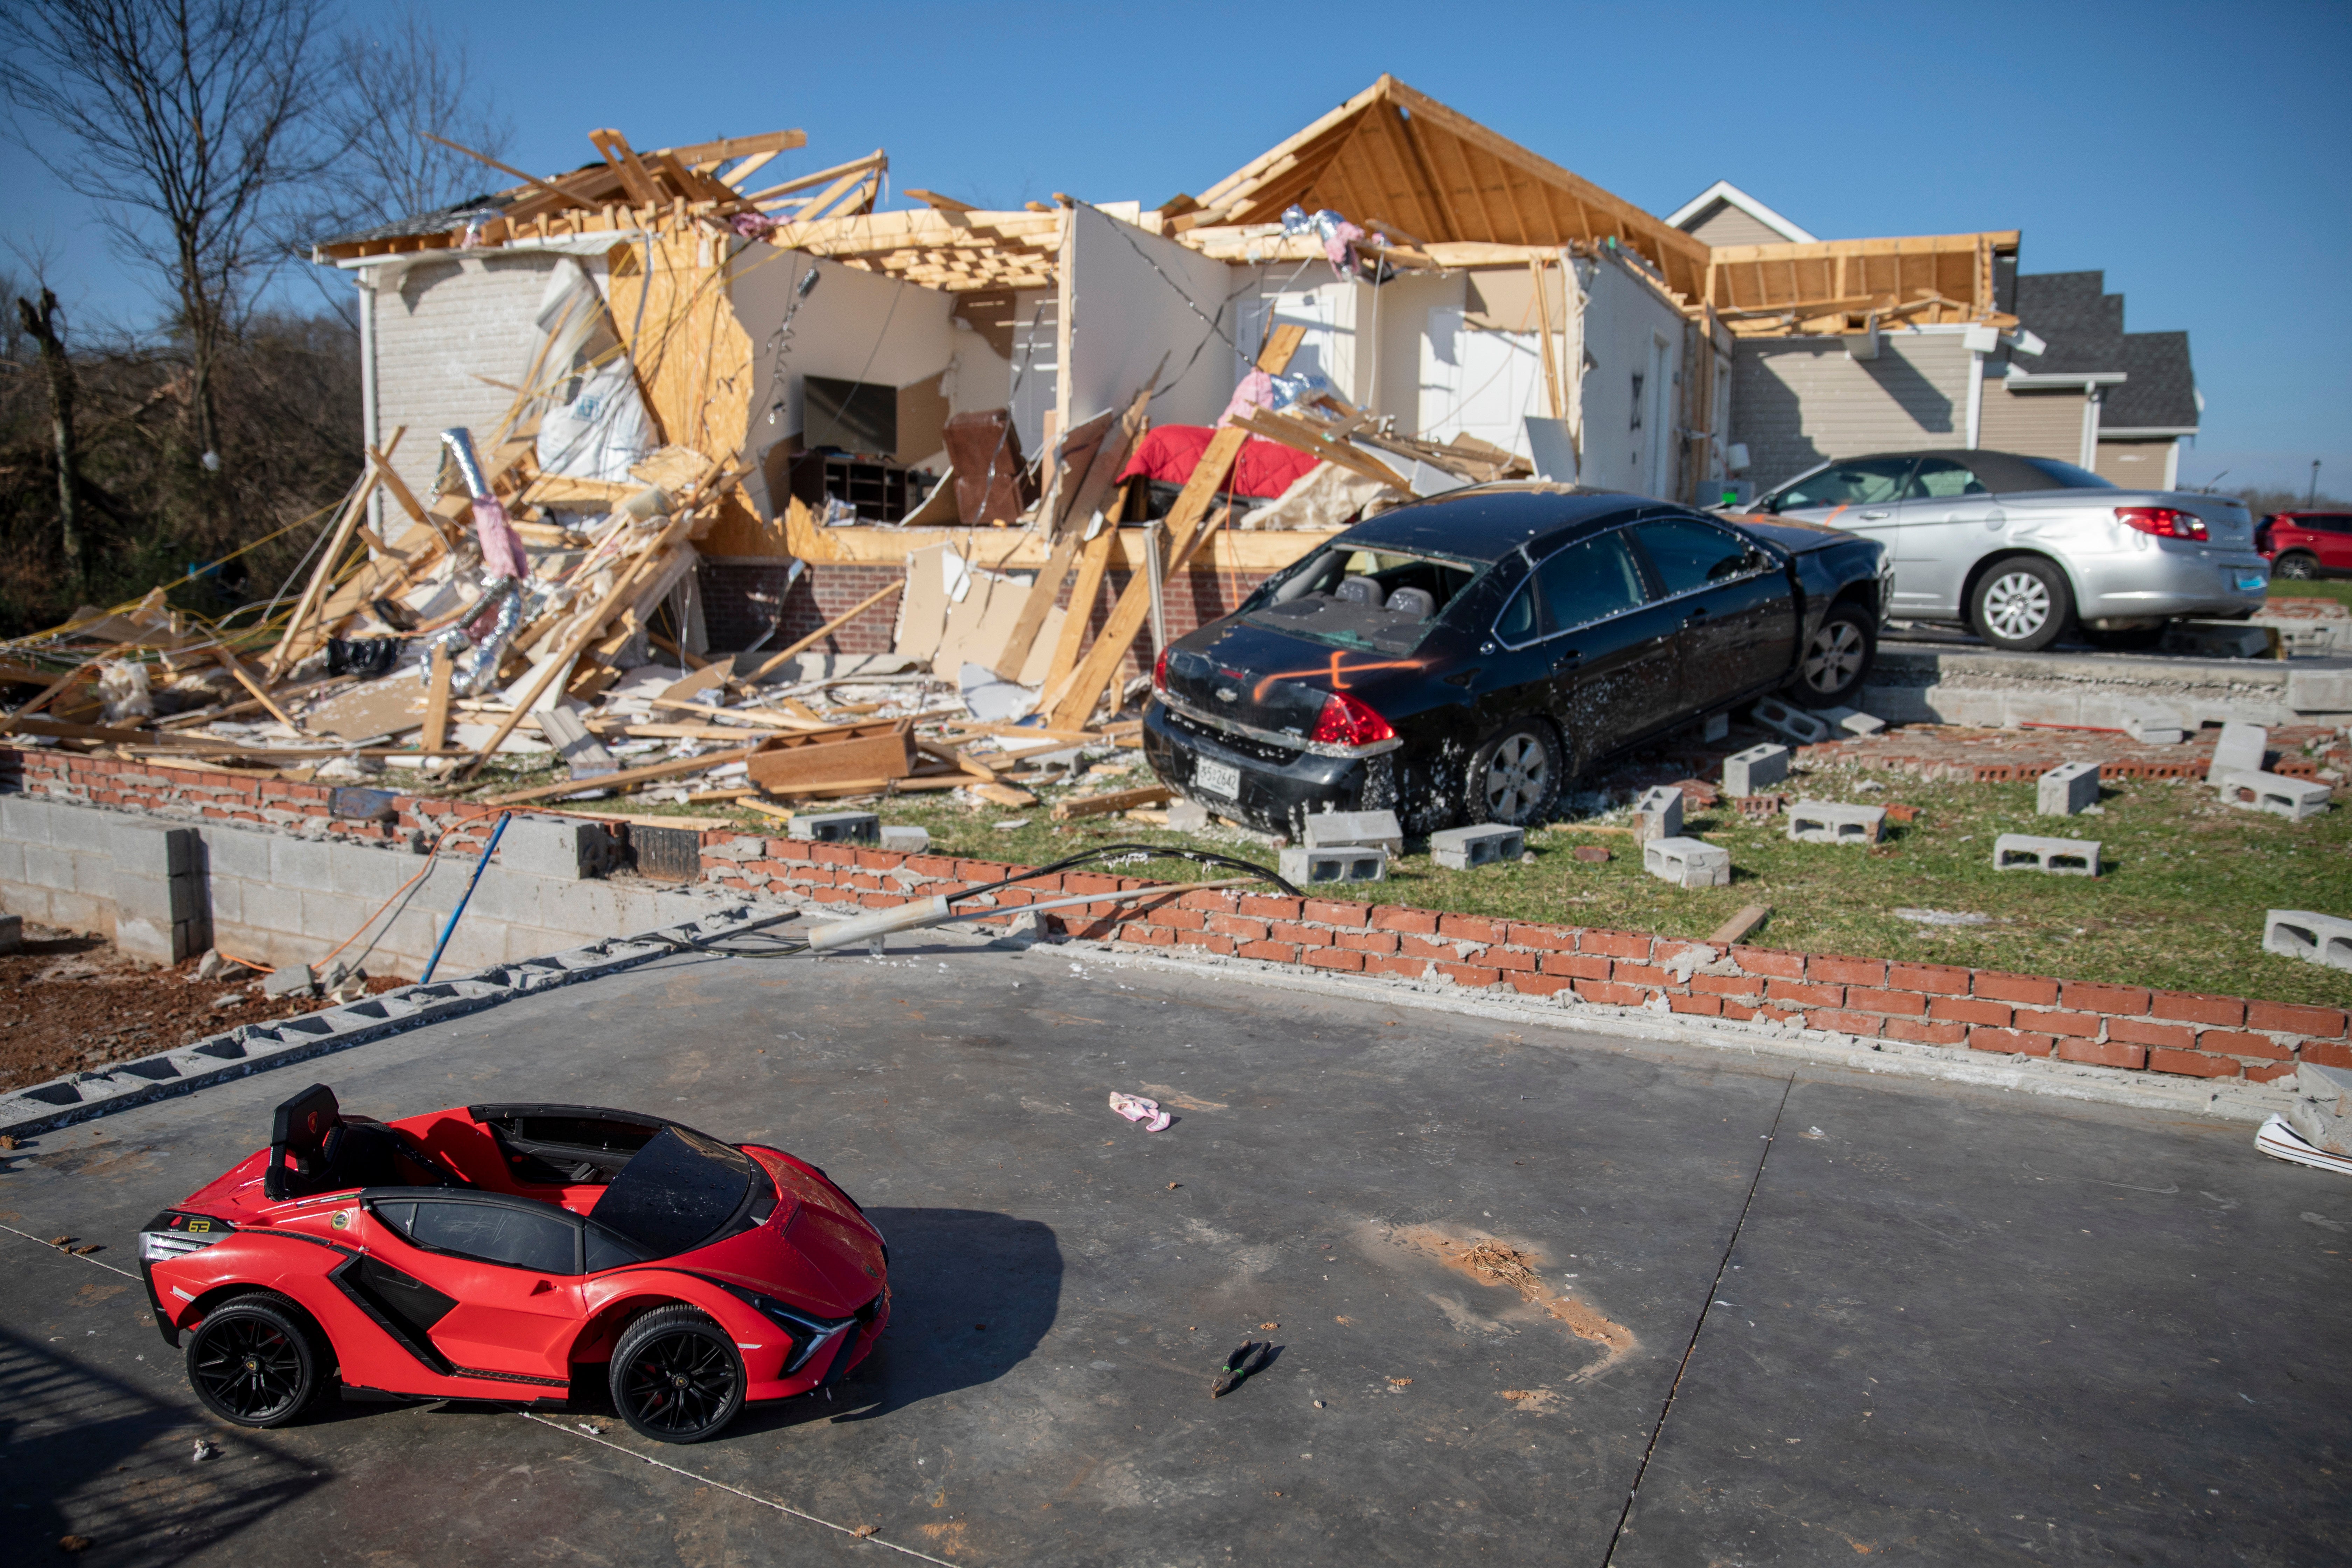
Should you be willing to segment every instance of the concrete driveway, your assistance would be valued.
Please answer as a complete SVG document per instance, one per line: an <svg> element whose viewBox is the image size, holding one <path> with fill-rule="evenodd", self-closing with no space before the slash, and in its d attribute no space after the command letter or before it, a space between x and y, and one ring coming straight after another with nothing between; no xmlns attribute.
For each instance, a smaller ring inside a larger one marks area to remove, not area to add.
<svg viewBox="0 0 2352 1568"><path fill-rule="evenodd" d="M37 1140L0 1173L0 1449L7 1467L6 1538L37 1562L77 1534L83 1562L886 1562L1203 1564L1513 1561L1604 1564L2058 1562L2312 1563L2352 1558L2352 1339L2344 1332L2352 1184L2258 1157L2247 1129L1498 1024L1376 995L1345 999L1113 963L1077 949L984 950L945 938L887 958L761 963L683 957ZM810 1157L856 1193L892 1241L896 1316L881 1350L833 1403L757 1408L717 1442L683 1449L645 1443L591 1400L570 1411L345 1403L287 1429L253 1434L209 1420L149 1320L134 1258L139 1224L266 1140L270 1108L316 1078L379 1117L499 1098L631 1106ZM1274 1363L1231 1396L1209 1399L1213 1369L1244 1338L1277 1343ZM1154 1136L1109 1113L1110 1089L1156 1094L1179 1120ZM59 1235L104 1247L82 1258L44 1245Z"/></svg>

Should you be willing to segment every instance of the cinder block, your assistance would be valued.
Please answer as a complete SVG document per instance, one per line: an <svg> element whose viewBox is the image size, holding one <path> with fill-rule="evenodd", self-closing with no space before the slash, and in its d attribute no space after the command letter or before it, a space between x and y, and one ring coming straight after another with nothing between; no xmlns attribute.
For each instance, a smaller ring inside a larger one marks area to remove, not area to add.
<svg viewBox="0 0 2352 1568"><path fill-rule="evenodd" d="M121 953L143 962L161 964L172 964L189 955L185 951L175 952L175 935L184 940L185 924L154 921L144 917L122 915L118 910L114 929L114 945Z"/></svg>
<svg viewBox="0 0 2352 1568"><path fill-rule="evenodd" d="M22 843L48 844L52 842L51 825L57 807L51 803L13 795L0 795L0 837Z"/></svg>
<svg viewBox="0 0 2352 1568"><path fill-rule="evenodd" d="M2100 783L2100 763L2088 762L2063 763L2044 773L2037 783L2037 811L2039 815L2074 816L2098 802Z"/></svg>
<svg viewBox="0 0 2352 1568"><path fill-rule="evenodd" d="M2298 1097L2283 1114L2299 1136L2315 1147L2335 1154L2352 1157L2352 1071L2304 1061L2297 1066L2294 1086Z"/></svg>
<svg viewBox="0 0 2352 1568"><path fill-rule="evenodd" d="M1811 744L1829 739L1832 732L1830 725L1815 715L1794 708L1778 699L1768 697L1758 700L1750 710L1755 721L1801 744Z"/></svg>
<svg viewBox="0 0 2352 1568"><path fill-rule="evenodd" d="M1884 807L1800 800L1789 806L1786 836L1791 842L1872 845L1881 840L1886 814Z"/></svg>
<svg viewBox="0 0 2352 1568"><path fill-rule="evenodd" d="M599 878L620 865L624 858L623 840L602 823L573 817L519 815L509 819L499 843L495 863L520 872L567 882Z"/></svg>
<svg viewBox="0 0 2352 1568"><path fill-rule="evenodd" d="M2188 726L2185 720L2177 710L2160 705L2141 704L2125 708L2120 716L2121 726L2133 740L2143 743L2162 744L2179 743L2185 737Z"/></svg>
<svg viewBox="0 0 2352 1568"><path fill-rule="evenodd" d="M264 994L270 997L313 994L317 988L317 975L308 964L279 965L273 973L264 977L261 983Z"/></svg>
<svg viewBox="0 0 2352 1568"><path fill-rule="evenodd" d="M1762 793L1765 786L1780 781L1788 775L1790 752L1786 747L1765 742L1732 755L1724 761L1722 781L1725 794L1743 797Z"/></svg>
<svg viewBox="0 0 2352 1568"><path fill-rule="evenodd" d="M1681 837L1683 822L1683 796L1679 789L1670 784L1647 789L1634 803L1633 834L1636 843L1645 843L1652 839Z"/></svg>
<svg viewBox="0 0 2352 1568"><path fill-rule="evenodd" d="M1849 707L1842 706L1820 711L1815 715L1836 731L1857 736L1867 736L1885 731L1887 722L1875 715Z"/></svg>
<svg viewBox="0 0 2352 1568"><path fill-rule="evenodd" d="M270 874L270 849L274 836L242 828L213 827L205 830L210 872L215 879L238 878L257 881L267 881Z"/></svg>
<svg viewBox="0 0 2352 1568"><path fill-rule="evenodd" d="M2244 623L2172 620L2166 627L2159 644L2160 651L2210 657L2238 658L2268 658L2272 651L2271 633L2266 627Z"/></svg>
<svg viewBox="0 0 2352 1568"><path fill-rule="evenodd" d="M121 916L142 919L163 924L194 919L199 911L202 884L193 877L165 877L142 875L117 865L107 884Z"/></svg>
<svg viewBox="0 0 2352 1568"><path fill-rule="evenodd" d="M1643 847L1643 868L1649 874L1687 889L1730 885L1731 867L1727 850L1696 839L1676 837L1651 840Z"/></svg>
<svg viewBox="0 0 2352 1568"><path fill-rule="evenodd" d="M2036 869L2052 874L2098 877L2100 842L2003 833L1996 839L1995 869Z"/></svg>
<svg viewBox="0 0 2352 1568"><path fill-rule="evenodd" d="M2326 670L2291 670L2286 681L2285 706L2297 713L2341 713L2352 710L2352 669L2340 668ZM2338 639L2338 651L2342 651L2343 639Z"/></svg>
<svg viewBox="0 0 2352 1568"><path fill-rule="evenodd" d="M857 842L877 844L880 842L881 826L878 815L869 812L841 811L824 813L797 813L789 819L788 837L824 842Z"/></svg>
<svg viewBox="0 0 2352 1568"><path fill-rule="evenodd" d="M2275 813L2294 821L2323 815L2329 809L2333 791L2325 782L2285 777L2259 771L2231 773L2221 784L2221 796L2228 804L2244 809Z"/></svg>
<svg viewBox="0 0 2352 1568"><path fill-rule="evenodd" d="M2310 911L2273 910L2267 911L2263 943L2263 951L2342 970L2352 971L2352 921Z"/></svg>
<svg viewBox="0 0 2352 1568"><path fill-rule="evenodd" d="M917 826L884 825L879 829L878 844L884 849L910 854L920 853L928 849L931 838L927 829Z"/></svg>
<svg viewBox="0 0 2352 1568"><path fill-rule="evenodd" d="M1520 828L1495 824L1444 829L1432 835L1429 841L1433 861L1441 868L1461 870L1498 862L1515 863L1526 853L1524 830Z"/></svg>
<svg viewBox="0 0 2352 1568"><path fill-rule="evenodd" d="M1325 812L1309 815L1304 818L1304 842L1309 848L1374 847L1383 847L1391 858L1402 854L1402 832L1395 813L1389 810L1357 812Z"/></svg>
<svg viewBox="0 0 2352 1568"><path fill-rule="evenodd" d="M1727 738L1730 721L1727 713L1708 714L1702 721L1702 742L1711 743Z"/></svg>
<svg viewBox="0 0 2352 1568"><path fill-rule="evenodd" d="M1374 882L1384 880L1390 853L1384 846L1289 846L1279 852L1279 871L1284 880L1298 887L1329 883Z"/></svg>
<svg viewBox="0 0 2352 1568"><path fill-rule="evenodd" d="M325 889L332 886L334 847L325 843L273 836L269 842L269 865L266 879L271 884L290 892L301 889Z"/></svg>
<svg viewBox="0 0 2352 1568"><path fill-rule="evenodd" d="M2267 751L2267 730L2258 725L2233 721L2223 723L2207 774L2208 781L2218 786L2232 773L2263 771Z"/></svg>

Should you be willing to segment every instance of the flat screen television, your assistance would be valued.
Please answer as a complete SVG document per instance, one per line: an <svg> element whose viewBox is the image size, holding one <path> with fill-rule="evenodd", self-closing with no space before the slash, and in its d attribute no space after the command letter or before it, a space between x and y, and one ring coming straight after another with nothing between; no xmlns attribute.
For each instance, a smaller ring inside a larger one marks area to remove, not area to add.
<svg viewBox="0 0 2352 1568"><path fill-rule="evenodd" d="M898 452L897 389L891 386L810 375L803 378L803 449L830 449L850 454L888 456Z"/></svg>

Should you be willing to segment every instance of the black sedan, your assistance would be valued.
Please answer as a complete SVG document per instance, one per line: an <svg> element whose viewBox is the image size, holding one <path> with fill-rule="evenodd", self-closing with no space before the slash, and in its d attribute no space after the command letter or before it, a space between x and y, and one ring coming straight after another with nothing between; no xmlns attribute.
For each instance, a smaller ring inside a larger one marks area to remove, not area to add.
<svg viewBox="0 0 2352 1568"><path fill-rule="evenodd" d="M1309 812L1391 808L1415 833L1462 820L1526 825L1548 818L1565 782L1642 740L1786 687L1799 704L1828 708L1853 698L1868 674L1886 600L1884 545L1835 529L1751 519L1737 523L1636 496L1525 482L1478 487L1391 510L1336 537L1261 585L1235 613L1169 645L1159 657L1144 726L1145 756L1164 784L1229 816L1295 837Z"/></svg>

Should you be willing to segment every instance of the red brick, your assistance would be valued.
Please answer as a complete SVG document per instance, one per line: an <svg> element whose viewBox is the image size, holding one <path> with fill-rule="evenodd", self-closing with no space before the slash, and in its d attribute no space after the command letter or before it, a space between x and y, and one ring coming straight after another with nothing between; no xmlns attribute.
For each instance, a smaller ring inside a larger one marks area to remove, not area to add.
<svg viewBox="0 0 2352 1568"><path fill-rule="evenodd" d="M1138 922L1129 922L1118 928L1119 940L1143 945L1166 946L1175 945L1175 932Z"/></svg>
<svg viewBox="0 0 2352 1568"><path fill-rule="evenodd" d="M2250 1080L2260 1082L2268 1082L2293 1076L2296 1069L2296 1065L2293 1060L2256 1067L2251 1066L2243 1068L2243 1076Z"/></svg>
<svg viewBox="0 0 2352 1568"><path fill-rule="evenodd" d="M1578 949L1578 933L1575 929L1520 922L1510 922L1507 939L1511 945L1549 952L1572 952Z"/></svg>
<svg viewBox="0 0 2352 1568"><path fill-rule="evenodd" d="M1392 932L1365 931L1338 932L1337 944L1339 948L1363 952L1392 953L1398 950L1398 937Z"/></svg>
<svg viewBox="0 0 2352 1568"><path fill-rule="evenodd" d="M2347 1032L2347 1015L2343 1010L2263 1001L2248 1001L2245 1023L2249 1028L2294 1032L2312 1038L2333 1039L2344 1037Z"/></svg>
<svg viewBox="0 0 2352 1568"><path fill-rule="evenodd" d="M1399 951L1410 956L1444 961L1457 961L1463 956L1454 943L1437 942L1415 935L1401 933L1398 938Z"/></svg>
<svg viewBox="0 0 2352 1568"><path fill-rule="evenodd" d="M2236 1026L2244 1022L2244 1002L2239 998L2218 995L2157 991L2152 994L2151 1010L2158 1018L2177 1019L2195 1024Z"/></svg>
<svg viewBox="0 0 2352 1568"><path fill-rule="evenodd" d="M2110 1017L2107 1022L2107 1036L2111 1039L2148 1047L2185 1049L2195 1048L2196 1030L2185 1025L2155 1023L2144 1018Z"/></svg>
<svg viewBox="0 0 2352 1568"><path fill-rule="evenodd" d="M1810 984L1782 980L1772 980L1766 985L1766 996L1774 1001L1809 1006L1839 1006L1844 1000L1843 988L1836 985Z"/></svg>
<svg viewBox="0 0 2352 1568"><path fill-rule="evenodd" d="M1209 917L1196 911L1174 907L1153 910L1146 918L1150 923L1169 929L1196 931L1205 931Z"/></svg>
<svg viewBox="0 0 2352 1568"><path fill-rule="evenodd" d="M1370 904L1316 900L1307 900L1303 911L1303 919L1326 925L1362 929L1367 926L1371 908Z"/></svg>
<svg viewBox="0 0 2352 1568"><path fill-rule="evenodd" d="M1292 944L1265 941L1244 944L1236 950L1237 955L1244 958L1294 963L1298 961L1299 949Z"/></svg>
<svg viewBox="0 0 2352 1568"><path fill-rule="evenodd" d="M1928 998L1915 992L1879 990L1852 984L1847 990L1845 1003L1850 1007L1870 1012L1911 1016L1921 1016L1926 1014Z"/></svg>
<svg viewBox="0 0 2352 1568"><path fill-rule="evenodd" d="M2041 1011L2019 1008L2012 1021L2015 1027L2044 1033L2095 1040L2100 1036L2104 1020L2096 1015Z"/></svg>
<svg viewBox="0 0 2352 1568"><path fill-rule="evenodd" d="M1503 972L1494 968L1454 963L1438 963L1433 966L1435 972L1447 975L1458 984L1468 987L1484 987L1500 983Z"/></svg>
<svg viewBox="0 0 2352 1568"><path fill-rule="evenodd" d="M1791 980L1802 980L1805 971L1805 958L1801 954L1742 946L1733 946L1732 956L1739 968L1749 973Z"/></svg>
<svg viewBox="0 0 2352 1568"><path fill-rule="evenodd" d="M2055 1054L2061 1059L2089 1064L2135 1069L2145 1068L2148 1064L2148 1051L2143 1047L2117 1042L2103 1042L2088 1039L2063 1039L2058 1042Z"/></svg>
<svg viewBox="0 0 2352 1568"><path fill-rule="evenodd" d="M2295 1054L2265 1035L2214 1029L2199 1031L2195 1046L2200 1050L2242 1057L2250 1056L2271 1060L2289 1059ZM2311 1047L2306 1043L2303 1055L2310 1057Z"/></svg>
<svg viewBox="0 0 2352 1568"><path fill-rule="evenodd" d="M1366 973L1389 973L1414 979L1425 979L1429 967L1428 962L1424 960L1378 954L1366 955Z"/></svg>
<svg viewBox="0 0 2352 1568"><path fill-rule="evenodd" d="M1438 916L1433 912L1398 906L1378 906L1372 911L1370 923L1373 929L1423 934L1434 934L1438 928Z"/></svg>
<svg viewBox="0 0 2352 1568"><path fill-rule="evenodd" d="M1234 955L1237 945L1232 939L1220 935L1199 933L1177 933L1176 945L1182 948L1204 950L1226 956Z"/></svg>
<svg viewBox="0 0 2352 1568"><path fill-rule="evenodd" d="M1877 987L1885 984L1887 967L1885 962L1831 955L1814 955L1807 958L1805 978L1816 982Z"/></svg>
<svg viewBox="0 0 2352 1568"><path fill-rule="evenodd" d="M1206 929L1223 935L1244 941L1265 940L1270 933L1266 922L1234 915L1213 915L1208 918Z"/></svg>
<svg viewBox="0 0 2352 1568"><path fill-rule="evenodd" d="M1724 1017L1739 1021L1750 1020L1759 1016L1759 1009L1748 1006L1738 1001L1727 999L1722 1004Z"/></svg>
<svg viewBox="0 0 2352 1568"><path fill-rule="evenodd" d="M1649 994L1640 987L1609 982L1580 981L1576 987L1578 994L1586 1000L1599 1005L1624 1006L1639 1006L1646 1001Z"/></svg>
<svg viewBox="0 0 2352 1568"><path fill-rule="evenodd" d="M1669 994L1668 1001L1671 1010L1675 1013L1706 1016L1720 1016L1725 1005L1720 997L1707 994L1676 995Z"/></svg>
<svg viewBox="0 0 2352 1568"><path fill-rule="evenodd" d="M1973 992L1979 997L2047 1007L2059 1002L2060 984L2056 981L2040 977L2017 975L1988 971L1977 971L1973 980Z"/></svg>
<svg viewBox="0 0 2352 1568"><path fill-rule="evenodd" d="M2148 1011L2150 994L2146 988L2068 981L2062 985L2061 1004L2070 1009L2131 1016L2143 1016Z"/></svg>
<svg viewBox="0 0 2352 1568"><path fill-rule="evenodd" d="M1961 967L1894 963L1889 965L1887 984L1890 987L1936 994L1967 995L1970 987L1970 971Z"/></svg>
<svg viewBox="0 0 2352 1568"><path fill-rule="evenodd" d="M2319 1041L2305 1041L2298 1050L2300 1059L2320 1065L2352 1069L2352 1048L2330 1042Z"/></svg>
<svg viewBox="0 0 2352 1568"><path fill-rule="evenodd" d="M1297 920L1302 916L1304 899L1278 896L1246 894L1241 900L1241 912L1247 915L1269 919Z"/></svg>
<svg viewBox="0 0 2352 1568"><path fill-rule="evenodd" d="M2159 1049L2147 1053L2147 1065L2151 1070L2206 1078L2228 1078L2240 1076L2240 1064L2225 1057L2208 1056L2198 1052Z"/></svg>
<svg viewBox="0 0 2352 1568"><path fill-rule="evenodd" d="M1499 942L1507 940L1508 927L1507 922L1472 916L1446 913L1440 916L1438 930L1440 935L1450 939L1485 943Z"/></svg>
<svg viewBox="0 0 2352 1568"><path fill-rule="evenodd" d="M1570 987L1571 983L1567 979L1538 973L1512 973L1506 977L1514 989L1524 994L1549 996Z"/></svg>
<svg viewBox="0 0 2352 1568"><path fill-rule="evenodd" d="M1931 999L1927 1014L1933 1018L1983 1026L2006 1026L2012 1022L2013 1009L2004 1004L1956 996L1939 995Z"/></svg>
<svg viewBox="0 0 2352 1568"><path fill-rule="evenodd" d="M1544 956L1540 962L1541 972L1548 974L1584 980L1601 981L1608 979L1612 964L1609 959L1594 955L1562 953L1551 953Z"/></svg>
<svg viewBox="0 0 2352 1568"><path fill-rule="evenodd" d="M1366 963L1364 953L1334 948L1318 948L1307 951L1304 961L1310 966L1330 969L1361 972Z"/></svg>
<svg viewBox="0 0 2352 1568"><path fill-rule="evenodd" d="M1978 1026L1970 1030L1968 1044L1974 1049L2000 1052L2017 1052L2035 1056L2049 1056L2054 1042L2053 1037L2045 1035L2021 1033L2014 1030Z"/></svg>
<svg viewBox="0 0 2352 1568"><path fill-rule="evenodd" d="M1729 996L1754 997L1761 994L1762 981L1738 976L1726 976L1694 973L1689 983L1691 991Z"/></svg>
<svg viewBox="0 0 2352 1568"><path fill-rule="evenodd" d="M1945 1046L1955 1046L1965 1043L1968 1033L1966 1026L1955 1023L1937 1023L1900 1017L1891 1017L1885 1020L1883 1032L1886 1037L1918 1043Z"/></svg>
<svg viewBox="0 0 2352 1568"><path fill-rule="evenodd" d="M1652 938L1614 931L1586 930L1580 933L1579 950L1584 952L1603 954L1611 957L1645 961L1650 957L1653 946Z"/></svg>
<svg viewBox="0 0 2352 1568"><path fill-rule="evenodd" d="M1664 968L1643 963L1619 962L1612 963L1610 978L1622 983L1635 984L1663 989L1670 985L1679 987L1679 984Z"/></svg>
<svg viewBox="0 0 2352 1568"><path fill-rule="evenodd" d="M1183 907L1199 910L1211 915L1229 915L1236 910L1238 901L1234 894L1229 890L1218 889L1186 893L1180 900Z"/></svg>
<svg viewBox="0 0 2352 1568"><path fill-rule="evenodd" d="M1810 1016L1808 1022L1811 1027L1874 1038L1880 1031L1883 1020L1874 1016L1844 1009L1816 1009Z"/></svg>

